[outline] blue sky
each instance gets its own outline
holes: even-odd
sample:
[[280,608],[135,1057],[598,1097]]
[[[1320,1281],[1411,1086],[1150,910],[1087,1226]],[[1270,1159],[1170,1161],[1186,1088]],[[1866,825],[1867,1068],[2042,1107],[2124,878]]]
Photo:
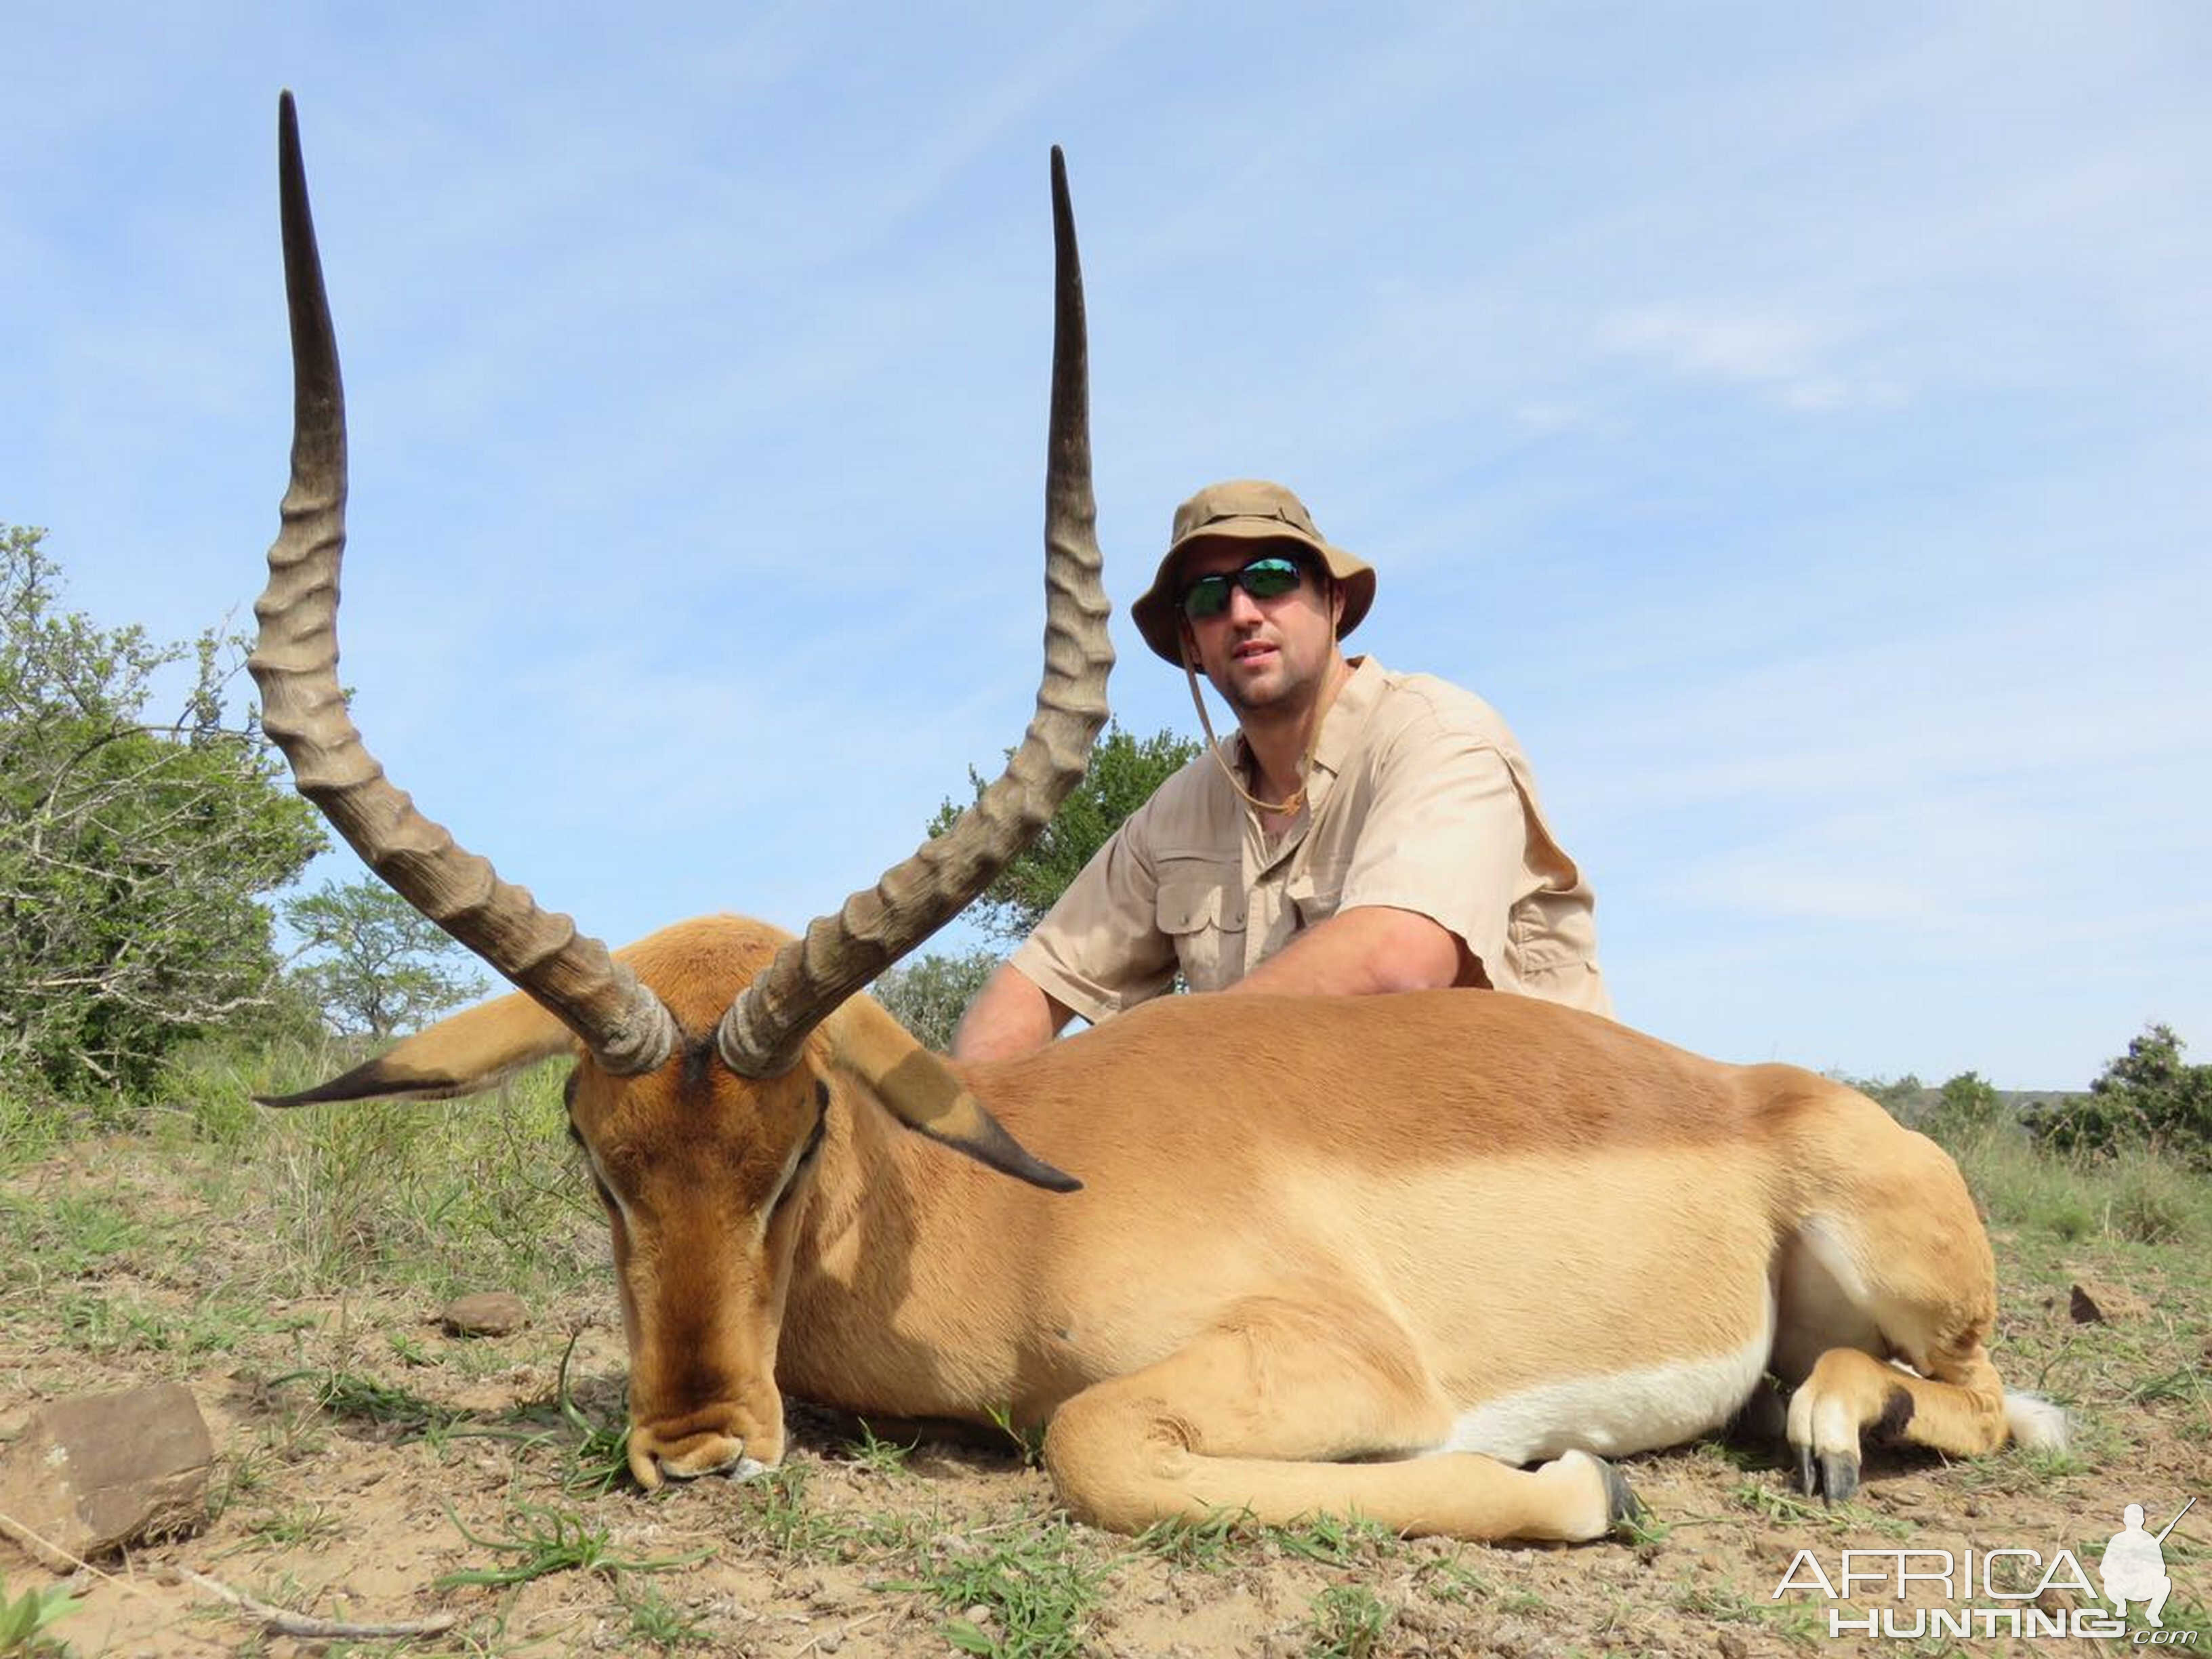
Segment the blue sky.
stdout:
[[[1086,261],[1101,529],[1117,605],[1142,590],[1176,500],[1218,477],[1277,477],[1382,577],[1358,647],[1479,690],[1520,732],[1562,838],[1595,880],[1605,967],[1629,1023],[1717,1056],[1935,1079],[1972,1066],[2007,1087],[2079,1086],[2153,1018],[2212,1054],[2212,678],[2203,648],[2212,605],[2212,9],[2106,0],[2025,6],[1515,5],[654,8],[462,5],[379,23],[357,7],[15,7],[0,29],[12,93],[0,173],[0,520],[46,526],[76,606],[173,638],[251,606],[284,478],[289,393],[274,209],[275,95],[295,88],[348,382],[354,477],[343,665],[364,731],[396,778],[508,875],[614,941],[715,908],[800,924],[908,852],[933,808],[1018,736],[1035,686],[1049,271],[1046,150],[1066,146]],[[1132,730],[1193,727],[1181,679],[1146,654],[1122,617],[1112,702]]]

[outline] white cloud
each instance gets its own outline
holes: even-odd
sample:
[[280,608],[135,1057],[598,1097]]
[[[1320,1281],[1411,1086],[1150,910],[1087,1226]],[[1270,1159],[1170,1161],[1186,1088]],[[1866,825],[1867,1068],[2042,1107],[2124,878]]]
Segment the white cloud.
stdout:
[[1650,360],[1686,379],[1744,386],[1796,411],[1815,413],[1856,405],[1891,406],[1905,400],[1905,388],[1886,377],[1850,375],[1832,366],[1850,351],[1847,331],[1780,313],[1651,305],[1616,311],[1598,319],[1597,345],[1603,352]]

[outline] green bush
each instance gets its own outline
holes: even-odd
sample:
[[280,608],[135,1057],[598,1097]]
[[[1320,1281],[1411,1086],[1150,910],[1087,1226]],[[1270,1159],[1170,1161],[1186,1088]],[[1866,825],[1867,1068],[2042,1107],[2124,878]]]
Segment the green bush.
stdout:
[[919,1041],[933,1050],[947,1052],[962,1016],[997,966],[998,955],[988,949],[955,956],[925,954],[884,972],[871,988],[872,994]]
[[2089,1094],[2038,1109],[2027,1120],[2030,1131],[2039,1145],[2054,1151],[2106,1158],[2136,1148],[2202,1170],[2212,1171],[2212,1066],[2183,1063],[2184,1042],[2167,1026],[2154,1024],[2130,1042],[2126,1054],[2114,1059],[2092,1084]]
[[1925,1133],[1948,1146],[1964,1139],[2002,1131],[2008,1121],[2004,1103],[1997,1090],[1977,1073],[1970,1070],[1953,1077],[1942,1085],[1932,1105],[1926,1109],[1922,1127]]
[[[24,1092],[64,1101],[144,1095],[168,1052],[264,1005],[276,978],[270,914],[259,897],[292,881],[324,842],[311,808],[284,786],[252,716],[228,719],[224,697],[240,659],[239,642],[209,630],[196,641],[158,646],[135,626],[107,630],[58,604],[59,571],[40,549],[41,532],[0,525],[0,1071]],[[155,682],[179,667],[191,676],[179,714],[166,721],[151,715]]]

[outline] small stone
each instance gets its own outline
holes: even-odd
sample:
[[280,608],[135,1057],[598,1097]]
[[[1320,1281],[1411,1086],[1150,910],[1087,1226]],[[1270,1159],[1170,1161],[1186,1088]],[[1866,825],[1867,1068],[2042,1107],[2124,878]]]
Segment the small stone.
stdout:
[[1723,1631],[1716,1636],[1716,1647],[1724,1659],[1747,1659],[1750,1650],[1744,1638],[1734,1632]]
[[116,1553],[134,1544],[198,1532],[208,1522],[206,1492],[214,1452],[209,1429],[188,1389],[170,1382],[107,1395],[84,1395],[58,1401],[33,1414],[17,1441],[0,1458],[0,1509],[37,1539],[15,1534],[33,1557],[57,1571]]
[[464,1295],[449,1304],[441,1316],[441,1322],[449,1334],[459,1336],[503,1336],[514,1334],[529,1324],[529,1309],[520,1297],[504,1291]]
[[2152,1310],[2147,1300],[2123,1288],[2094,1281],[2082,1280],[2074,1283],[2069,1292],[2069,1316],[2076,1324],[2100,1323],[2147,1317]]

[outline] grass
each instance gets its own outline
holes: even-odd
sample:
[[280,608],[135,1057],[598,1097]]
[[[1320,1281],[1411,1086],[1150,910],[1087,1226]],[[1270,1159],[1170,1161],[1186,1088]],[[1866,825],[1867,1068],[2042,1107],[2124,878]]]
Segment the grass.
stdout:
[[2205,1178],[2136,1148],[2105,1158],[2061,1157],[2038,1151],[2015,1126],[1978,1127],[1945,1143],[1996,1228],[2021,1228],[2066,1244],[2094,1241],[2118,1243],[2212,1247],[2212,1206]]
[[230,1208],[246,1194],[287,1248],[271,1291],[293,1297],[325,1295],[370,1285],[417,1285],[439,1297],[484,1287],[484,1279],[574,1290],[603,1272],[605,1225],[566,1140],[560,1091],[565,1063],[547,1063],[507,1082],[490,1096],[458,1103],[361,1103],[276,1111],[252,1104],[252,1096],[295,1091],[349,1064],[354,1055],[292,1047],[250,1060],[203,1044],[171,1067],[170,1087],[180,1106],[169,1117],[178,1150],[203,1149],[242,1180],[216,1183],[210,1201]]
[[1395,1534],[1374,1522],[1321,1516],[1296,1527],[1264,1529],[1264,1535],[1272,1538],[1279,1549],[1287,1555],[1328,1565],[1348,1565],[1389,1551],[1398,1541]]
[[323,1543],[343,1534],[343,1519],[325,1503],[311,1500],[270,1509],[246,1527],[251,1536],[277,1548]]
[[1341,1584],[1327,1587],[1312,1600],[1309,1628],[1310,1634],[1306,1653],[1316,1659],[1366,1659],[1378,1650],[1398,1613],[1363,1584]]
[[951,1616],[940,1626],[941,1634],[960,1652],[989,1656],[1024,1656],[1024,1659],[1054,1659],[1083,1652],[1085,1623],[1105,1582],[1106,1571],[1066,1521],[1054,1520],[941,1536],[933,1547],[915,1553],[912,1577],[888,1582],[882,1587],[919,1594]]
[[855,1467],[879,1477],[892,1477],[906,1474],[908,1460],[920,1442],[900,1443],[879,1438],[871,1424],[863,1419],[858,1425],[858,1434],[846,1441],[841,1449],[842,1457]]
[[1200,1521],[1173,1517],[1156,1522],[1135,1537],[1134,1548],[1178,1567],[1211,1572],[1228,1565],[1237,1553],[1243,1528],[1237,1516],[1218,1515]]
[[628,1634],[638,1641],[666,1652],[689,1646],[712,1646],[715,1638],[705,1622],[688,1609],[669,1600],[657,1589],[648,1583],[633,1589],[625,1589],[620,1593],[629,1614]]
[[413,1392],[350,1371],[336,1370],[291,1372],[269,1380],[267,1386],[273,1389],[303,1381],[310,1382],[316,1407],[331,1416],[386,1431],[394,1438],[437,1440],[467,1419],[467,1414],[452,1410]]
[[1468,1607],[1493,1599],[1499,1593],[1492,1578],[1468,1564],[1465,1559],[1466,1549],[1462,1547],[1452,1554],[1422,1562],[1415,1570],[1413,1581],[1417,1590],[1430,1600],[1449,1607]]
[[447,1519],[469,1543],[505,1559],[501,1565],[483,1569],[463,1569],[434,1579],[434,1588],[509,1587],[558,1572],[581,1571],[609,1576],[669,1572],[710,1559],[714,1551],[708,1548],[664,1558],[638,1559],[617,1554],[609,1526],[573,1511],[546,1505],[518,1504],[510,1510],[506,1536],[481,1536],[471,1529],[448,1508]]

